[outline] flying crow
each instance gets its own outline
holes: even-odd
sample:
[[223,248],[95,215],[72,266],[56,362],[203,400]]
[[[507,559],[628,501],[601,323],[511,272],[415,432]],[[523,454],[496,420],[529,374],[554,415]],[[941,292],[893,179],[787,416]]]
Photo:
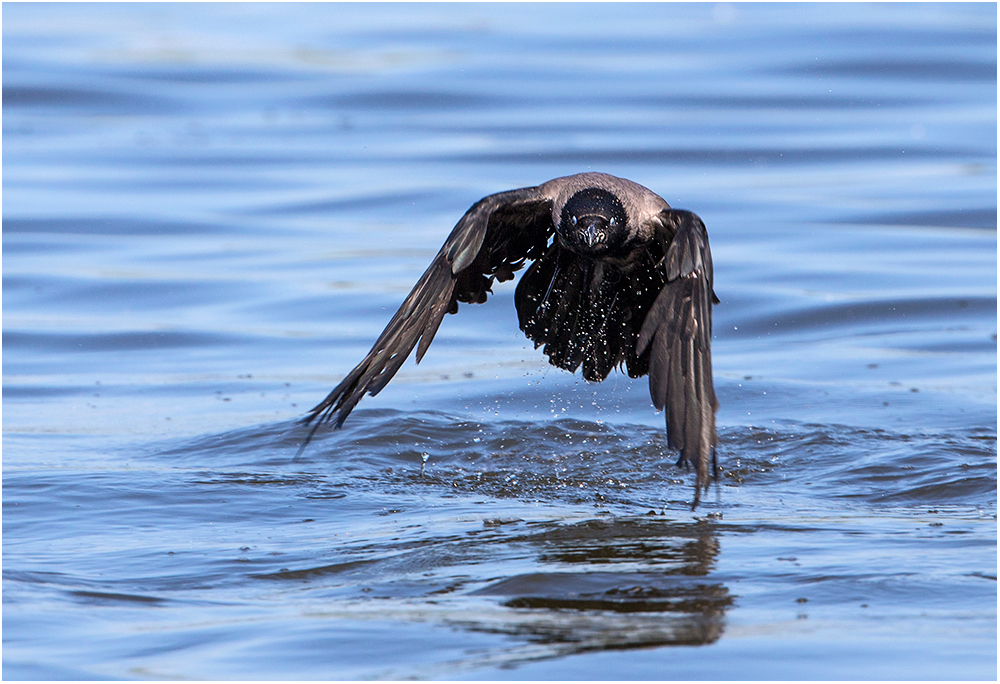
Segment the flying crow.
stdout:
[[516,271],[529,264],[514,293],[520,328],[546,354],[551,364],[574,373],[580,367],[587,381],[602,382],[614,367],[623,367],[632,379],[647,375],[653,405],[665,412],[669,448],[679,451],[678,465],[696,464],[695,505],[709,481],[709,463],[715,470],[715,415],[718,405],[713,386],[710,351],[712,306],[719,301],[714,293],[712,261],[706,229],[700,218],[691,212],[673,209],[658,195],[635,182],[602,173],[583,173],[547,181],[540,185],[493,194],[476,202],[463,216],[365,358],[302,421],[315,424],[306,441],[327,421],[339,429],[362,396],[381,392],[416,346],[417,363],[423,358],[445,314],[458,312],[459,303],[484,303],[494,281],[512,280]]

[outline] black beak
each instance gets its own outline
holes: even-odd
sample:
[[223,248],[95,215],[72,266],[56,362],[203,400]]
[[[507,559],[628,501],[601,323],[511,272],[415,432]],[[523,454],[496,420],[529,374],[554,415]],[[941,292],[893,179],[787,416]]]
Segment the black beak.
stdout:
[[592,248],[597,245],[602,243],[606,240],[608,226],[607,222],[603,217],[597,216],[588,216],[580,219],[578,228],[581,239],[587,246]]

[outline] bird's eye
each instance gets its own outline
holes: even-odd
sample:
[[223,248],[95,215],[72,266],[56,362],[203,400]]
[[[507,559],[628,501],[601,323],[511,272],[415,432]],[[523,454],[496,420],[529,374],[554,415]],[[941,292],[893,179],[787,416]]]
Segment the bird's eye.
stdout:
[[609,223],[610,226],[615,226],[616,224],[616,219],[615,217],[611,217]]
[[571,219],[572,223],[574,226],[577,225],[578,220],[576,216],[572,216]]

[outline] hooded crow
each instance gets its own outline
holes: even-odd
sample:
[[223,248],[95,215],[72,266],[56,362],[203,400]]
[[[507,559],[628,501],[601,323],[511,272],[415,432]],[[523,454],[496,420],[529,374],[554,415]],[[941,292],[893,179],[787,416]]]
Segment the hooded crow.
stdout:
[[553,179],[540,185],[493,194],[476,202],[463,216],[365,358],[302,421],[313,426],[302,449],[324,422],[339,428],[363,395],[381,392],[416,346],[416,362],[421,361],[446,313],[457,313],[459,303],[484,303],[495,279],[504,282],[529,263],[514,293],[520,328],[555,366],[574,372],[581,367],[584,379],[599,383],[616,367],[623,367],[632,379],[648,375],[653,406],[665,410],[668,446],[680,453],[677,465],[696,465],[695,506],[709,481],[710,467],[717,469],[715,415],[718,405],[713,386],[710,349],[712,306],[719,301],[713,290],[713,268],[707,232],[702,220],[691,212],[673,209],[658,195],[637,183],[607,174],[590,172]]

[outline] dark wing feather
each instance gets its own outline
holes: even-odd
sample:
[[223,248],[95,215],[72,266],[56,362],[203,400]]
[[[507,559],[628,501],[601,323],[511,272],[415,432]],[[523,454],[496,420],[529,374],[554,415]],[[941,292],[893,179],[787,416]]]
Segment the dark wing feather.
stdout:
[[637,341],[637,353],[641,355],[648,350],[650,394],[656,409],[665,409],[669,446],[680,451],[679,464],[695,463],[697,470],[696,505],[702,488],[707,488],[709,480],[709,463],[717,443],[715,415],[718,405],[713,386],[711,360],[711,323],[712,305],[718,301],[714,294],[712,260],[706,229],[700,218],[690,212],[665,209],[653,221],[657,239],[663,243],[666,250],[663,265],[667,281],[646,316]]
[[513,272],[522,267],[526,258],[536,258],[543,252],[554,229],[551,218],[551,200],[532,187],[491,195],[474,204],[457,224],[428,268],[418,281],[364,359],[302,421],[307,424],[317,421],[300,450],[304,448],[320,425],[331,420],[338,429],[364,394],[375,395],[391,380],[415,346],[417,363],[423,358],[445,314],[457,312],[459,302],[481,303],[485,301],[494,279],[507,280],[513,278]]

